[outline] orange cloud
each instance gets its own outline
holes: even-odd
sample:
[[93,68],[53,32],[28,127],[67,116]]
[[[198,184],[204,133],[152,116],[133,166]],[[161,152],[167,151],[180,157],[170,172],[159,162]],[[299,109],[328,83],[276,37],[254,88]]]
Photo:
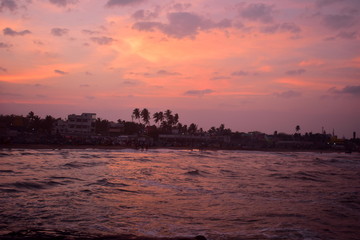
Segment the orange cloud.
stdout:
[[301,61],[298,65],[303,67],[308,66],[319,66],[324,64],[325,62],[319,59],[312,59],[308,60],[305,60]]
[[356,67],[360,67],[360,57],[356,57],[358,58],[351,59],[353,60],[351,61],[353,66]]
[[322,82],[321,79],[314,79],[302,80],[295,78],[291,78],[287,77],[285,78],[281,78],[274,81],[276,82],[292,86],[301,87],[306,88],[310,90],[310,89],[321,90],[328,89],[333,86],[332,85],[328,83]]
[[272,72],[273,70],[273,68],[271,66],[267,65],[266,66],[262,66],[257,69],[258,71],[265,72]]
[[58,64],[54,64],[52,65],[45,65],[36,67],[33,69],[25,69],[16,74],[8,75],[1,75],[0,77],[0,81],[2,81],[14,83],[26,83],[33,82],[33,80],[40,80],[55,77],[59,77],[65,74],[58,74],[61,73],[67,73],[75,70],[78,69],[84,65],[80,64],[64,64],[62,65]]

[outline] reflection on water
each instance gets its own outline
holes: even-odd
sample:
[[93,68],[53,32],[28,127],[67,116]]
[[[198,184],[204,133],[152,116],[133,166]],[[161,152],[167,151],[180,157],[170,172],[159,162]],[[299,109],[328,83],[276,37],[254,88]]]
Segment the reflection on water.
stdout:
[[130,150],[90,150],[0,150],[0,234],[27,229],[49,229],[63,231],[72,231],[99,234],[130,234],[152,236],[195,236],[200,234],[214,240],[235,237],[249,238],[254,237],[261,237],[265,239],[357,239],[360,234],[360,154],[321,153],[281,153],[222,151],[152,150],[145,152]]

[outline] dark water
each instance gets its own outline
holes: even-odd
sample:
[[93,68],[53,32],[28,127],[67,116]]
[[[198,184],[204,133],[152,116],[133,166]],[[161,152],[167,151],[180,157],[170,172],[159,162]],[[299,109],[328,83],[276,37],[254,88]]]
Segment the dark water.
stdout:
[[123,234],[164,237],[203,235],[214,240],[234,238],[251,239],[360,239],[360,154],[324,153],[282,153],[222,151],[152,150],[144,152],[133,150],[90,150],[0,150],[0,236],[11,232],[29,229],[45,229],[106,235]]

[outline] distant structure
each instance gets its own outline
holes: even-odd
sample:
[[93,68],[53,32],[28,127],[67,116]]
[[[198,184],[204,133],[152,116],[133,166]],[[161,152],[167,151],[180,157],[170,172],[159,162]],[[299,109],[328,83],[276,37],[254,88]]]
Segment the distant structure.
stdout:
[[81,113],[83,114],[79,115],[74,114],[68,115],[68,119],[64,121],[62,120],[58,120],[55,124],[54,128],[54,132],[62,135],[66,134],[75,135],[90,135],[95,133],[95,128],[96,114],[94,113]]

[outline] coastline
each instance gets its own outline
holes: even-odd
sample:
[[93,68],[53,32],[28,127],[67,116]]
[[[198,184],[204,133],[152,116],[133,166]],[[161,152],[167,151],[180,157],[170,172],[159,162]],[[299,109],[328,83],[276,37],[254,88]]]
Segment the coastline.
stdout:
[[86,150],[84,149],[105,150],[119,150],[130,149],[142,151],[161,149],[179,150],[202,151],[220,151],[224,150],[229,151],[242,151],[265,152],[307,152],[330,153],[353,153],[347,151],[343,149],[300,149],[278,148],[221,148],[207,147],[203,148],[189,147],[176,147],[160,146],[156,146],[145,148],[137,148],[125,146],[115,145],[72,145],[68,144],[64,145],[56,144],[0,144],[0,150],[24,149],[43,150],[47,149],[50,150],[73,149]]
[[74,231],[74,232],[54,230],[30,229],[28,230],[22,230],[14,232],[10,232],[2,235],[0,235],[0,240],[24,240],[22,239],[31,240],[48,240],[52,239],[71,240],[207,240],[207,238],[201,235],[193,237],[154,237],[138,236],[129,234],[111,235],[92,235],[85,233],[81,233]]

